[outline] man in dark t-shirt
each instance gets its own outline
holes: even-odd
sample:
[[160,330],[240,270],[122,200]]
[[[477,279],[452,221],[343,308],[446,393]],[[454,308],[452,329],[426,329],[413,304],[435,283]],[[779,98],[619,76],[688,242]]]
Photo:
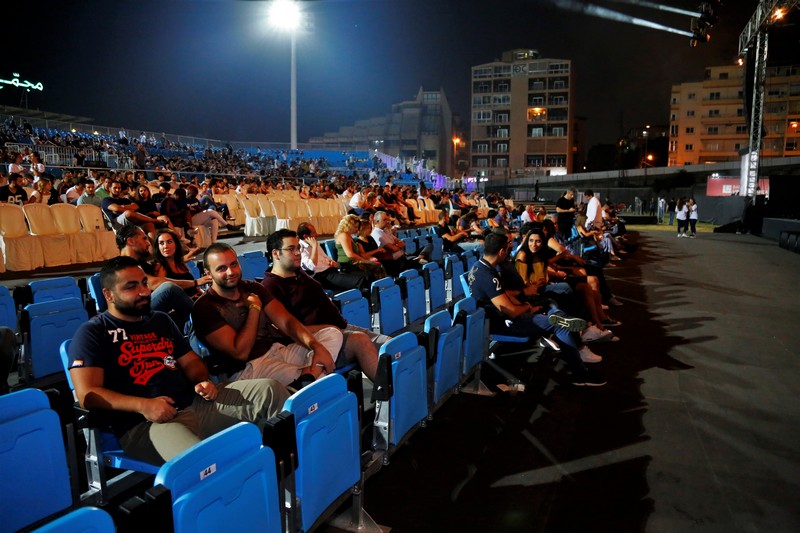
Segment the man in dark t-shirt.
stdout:
[[217,385],[210,381],[207,367],[191,349],[181,333],[166,314],[150,311],[150,292],[145,274],[134,259],[121,256],[107,262],[99,273],[108,310],[80,326],[68,348],[70,373],[80,405],[98,411],[102,422],[114,432],[127,454],[155,464],[161,464],[210,435],[242,419],[263,426],[269,418],[280,411],[288,394],[285,388],[272,380],[264,379]]
[[[334,370],[336,356],[341,349],[342,333],[335,327],[321,327],[312,332],[287,311],[283,304],[258,283],[241,279],[242,274],[236,253],[228,244],[214,243],[204,252],[203,261],[213,285],[196,301],[191,314],[195,331],[204,344],[210,348],[219,360],[228,362],[236,372],[232,379],[248,379],[256,377],[268,377],[295,388]],[[294,341],[286,346],[275,340],[286,336]]]
[[301,267],[300,245],[296,232],[286,229],[281,229],[270,235],[267,241],[267,251],[273,260],[272,271],[266,273],[262,284],[272,296],[283,303],[287,310],[311,330],[324,325],[332,325],[342,331],[343,337],[342,347],[336,365],[340,367],[348,362],[357,361],[362,371],[372,380],[376,373],[378,355],[377,348],[391,338],[364,328],[349,324],[318,282],[306,274]]
[[466,231],[455,231],[450,228],[449,223],[450,218],[448,211],[444,209],[439,212],[438,219],[438,224],[434,228],[435,234],[442,239],[444,252],[451,253],[460,253],[465,250],[457,244],[470,234]]
[[18,173],[10,173],[8,179],[8,185],[0,188],[0,202],[15,204],[21,206],[27,203],[28,199],[27,193],[24,189],[24,179],[22,175]]
[[577,192],[575,188],[571,187],[557,200],[556,205],[558,232],[563,237],[568,239],[571,235],[575,220],[576,207],[574,198]]

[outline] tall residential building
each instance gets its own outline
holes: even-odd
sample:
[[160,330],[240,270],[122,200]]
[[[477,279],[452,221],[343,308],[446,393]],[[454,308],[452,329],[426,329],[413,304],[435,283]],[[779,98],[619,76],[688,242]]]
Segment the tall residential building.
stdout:
[[336,132],[325,133],[321,136],[309,139],[309,143],[340,148],[363,149],[377,149],[384,153],[410,161],[414,158],[424,159],[426,168],[435,169],[441,173],[453,176],[453,146],[452,141],[453,115],[443,89],[435,90],[426,90],[421,86],[415,99],[393,104],[390,114],[357,121],[351,126],[343,126]]
[[542,59],[536,50],[516,49],[502,53],[502,59],[472,67],[471,83],[472,87],[470,142],[471,154],[471,175],[488,178],[488,183],[510,176],[529,174],[533,175],[562,174],[573,171],[574,131],[575,127],[573,71],[569,59]]
[[[745,87],[745,69],[738,66],[718,66],[705,69],[704,81],[683,83],[672,86],[670,115],[669,166],[678,166],[739,160],[749,145],[749,122],[745,108],[751,103],[744,101],[751,96],[751,87]],[[800,132],[798,126],[800,119],[800,66],[774,66],[767,69],[763,115],[763,130],[765,134],[762,139],[761,157],[784,157],[800,155]]]

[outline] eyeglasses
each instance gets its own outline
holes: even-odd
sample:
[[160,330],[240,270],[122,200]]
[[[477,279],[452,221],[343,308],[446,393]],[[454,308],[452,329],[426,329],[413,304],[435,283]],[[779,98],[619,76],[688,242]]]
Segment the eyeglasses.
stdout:
[[290,246],[286,248],[279,248],[278,250],[288,251],[289,253],[296,254],[301,252],[301,248],[298,246]]

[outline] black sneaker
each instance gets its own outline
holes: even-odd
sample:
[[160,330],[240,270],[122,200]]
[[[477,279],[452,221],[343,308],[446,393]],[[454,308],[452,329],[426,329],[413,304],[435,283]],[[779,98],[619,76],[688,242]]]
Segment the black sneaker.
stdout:
[[573,374],[572,379],[572,384],[576,386],[598,387],[606,385],[607,382],[608,381],[592,373],[587,371],[585,371],[579,374]]

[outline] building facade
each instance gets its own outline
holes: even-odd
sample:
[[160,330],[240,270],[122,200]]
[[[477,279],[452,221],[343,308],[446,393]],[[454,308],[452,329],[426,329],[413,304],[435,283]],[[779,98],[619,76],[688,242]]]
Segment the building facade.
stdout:
[[357,121],[351,126],[343,126],[336,132],[325,133],[321,136],[310,138],[309,143],[340,148],[363,149],[367,148],[385,153],[408,161],[424,159],[426,168],[448,175],[453,176],[453,145],[452,141],[453,115],[443,89],[431,91],[420,87],[415,99],[393,104],[390,114]]
[[[706,68],[704,81],[684,83],[672,86],[670,107],[669,166],[678,166],[740,160],[741,156],[749,148],[749,119],[746,110],[746,96],[751,94],[750,88],[745,86],[745,68],[733,65]],[[787,157],[800,155],[800,132],[798,126],[800,119],[800,66],[768,66],[764,95],[762,152],[760,157]]]
[[470,174],[479,178],[488,178],[487,183],[509,177],[527,175],[565,174],[573,169],[575,146],[574,131],[576,123],[574,112],[574,78],[570,60],[541,58],[536,50],[517,49],[502,53],[502,59],[472,67],[471,82]]

